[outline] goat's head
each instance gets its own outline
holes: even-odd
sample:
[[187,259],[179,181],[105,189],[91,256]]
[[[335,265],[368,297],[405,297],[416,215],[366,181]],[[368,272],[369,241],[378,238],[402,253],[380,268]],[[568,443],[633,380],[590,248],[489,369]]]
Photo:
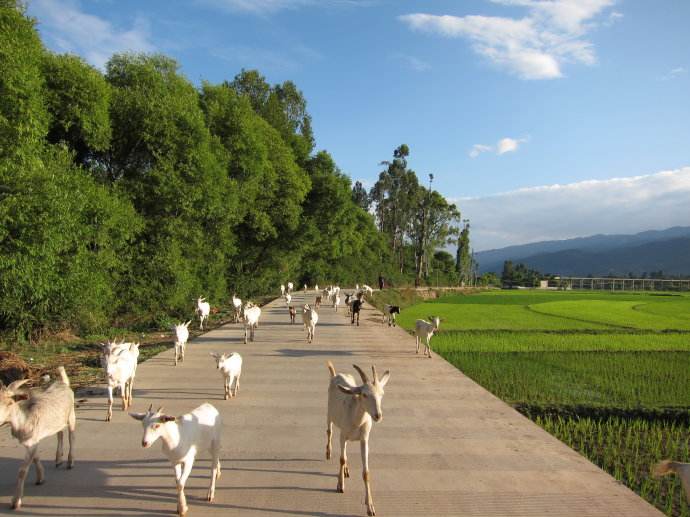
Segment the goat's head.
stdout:
[[161,435],[163,431],[163,427],[165,423],[175,421],[175,417],[163,414],[163,408],[161,407],[156,411],[154,412],[151,405],[146,413],[128,413],[131,417],[142,422],[144,430],[142,441],[142,447],[147,448],[151,446]]
[[434,328],[434,331],[438,330],[440,325],[441,320],[439,317],[435,316],[429,316],[429,321],[433,324]]
[[29,392],[27,388],[22,388],[22,386],[30,381],[30,379],[24,379],[22,380],[15,381],[5,388],[0,381],[0,426],[6,424],[9,420],[15,404],[22,400],[26,400],[29,396]]
[[380,422],[383,418],[382,407],[382,399],[384,395],[384,388],[390,378],[390,372],[386,371],[381,378],[378,378],[375,366],[372,366],[372,379],[370,380],[363,370],[356,365],[353,365],[362,379],[363,385],[352,388],[338,384],[338,387],[341,391],[349,395],[358,396],[366,411],[376,422]]
[[229,358],[232,357],[233,353],[225,354],[226,353],[221,354],[215,353],[217,352],[213,352],[209,354],[215,359],[217,367],[217,369],[220,369],[225,361]]

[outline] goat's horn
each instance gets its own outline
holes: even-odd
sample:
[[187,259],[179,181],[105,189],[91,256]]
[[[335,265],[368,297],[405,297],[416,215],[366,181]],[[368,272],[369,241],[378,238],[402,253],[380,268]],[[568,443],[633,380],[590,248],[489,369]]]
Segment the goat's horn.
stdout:
[[151,403],[147,411],[148,413],[152,413],[152,405]]
[[163,413],[164,408],[162,407],[164,406],[160,406],[157,410],[156,413]]
[[368,383],[369,381],[367,376],[361,368],[356,365],[353,364],[353,368],[355,368],[360,375],[364,383]]
[[376,368],[373,364],[372,366],[372,370],[374,383],[375,385],[378,381],[377,372],[376,373]]

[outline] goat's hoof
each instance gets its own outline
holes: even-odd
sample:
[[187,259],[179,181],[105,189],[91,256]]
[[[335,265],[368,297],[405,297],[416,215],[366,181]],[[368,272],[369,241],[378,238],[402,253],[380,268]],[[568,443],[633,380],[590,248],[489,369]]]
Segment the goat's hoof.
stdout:
[[375,510],[373,506],[369,506],[367,510],[367,515],[371,517],[376,515]]
[[327,451],[326,454],[326,459],[329,460],[331,459],[331,453]]
[[55,468],[59,468],[63,463],[63,461],[62,460],[55,462]]
[[206,498],[207,502],[212,503],[214,499],[213,495],[209,493],[208,493]]
[[42,485],[46,482],[45,481],[44,479],[39,479],[41,480],[36,480],[35,485],[38,486]]
[[340,493],[345,493],[344,488],[339,485],[338,485],[336,489],[337,492]]
[[74,463],[73,461],[69,461],[67,466],[67,470],[68,469],[70,470],[74,468]]
[[20,509],[22,504],[21,499],[13,499],[11,505],[11,509],[16,510]]

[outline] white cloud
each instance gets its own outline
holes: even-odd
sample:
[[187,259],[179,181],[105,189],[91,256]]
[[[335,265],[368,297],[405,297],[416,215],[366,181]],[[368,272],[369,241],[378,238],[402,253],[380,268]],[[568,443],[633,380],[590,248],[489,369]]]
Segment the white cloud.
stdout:
[[526,141],[526,139],[520,139],[504,138],[499,141],[497,148],[497,154],[501,155],[510,152],[515,152],[518,148],[520,144]]
[[482,144],[474,144],[468,154],[472,158],[476,158],[481,154],[487,152],[495,152],[498,156],[509,152],[513,152],[517,151],[521,144],[527,142],[529,138],[522,138],[516,139],[507,137],[498,141],[495,146],[493,146]]
[[671,80],[687,74],[687,70],[683,67],[676,67],[669,71],[668,73],[661,77],[661,80]]
[[266,15],[285,10],[294,10],[306,7],[331,7],[364,6],[372,4],[372,0],[197,0],[197,3],[229,12],[244,13],[258,15]]
[[472,148],[469,153],[470,158],[475,158],[479,156],[480,154],[494,150],[492,146],[490,146],[482,144],[474,144]]
[[81,55],[90,63],[102,70],[109,58],[115,53],[128,51],[139,52],[151,52],[156,49],[151,40],[148,21],[142,17],[135,17],[130,28],[114,27],[109,21],[82,11],[80,3],[75,0],[31,0],[28,12],[39,19],[39,28],[55,45],[58,51],[75,53]]
[[583,37],[595,26],[592,20],[613,4],[615,0],[491,0],[492,2],[508,6],[517,6],[527,9],[527,15],[521,18],[513,18],[477,15],[459,16],[417,13],[400,16],[399,20],[414,30],[430,32],[453,38],[462,37],[471,41],[473,50],[497,66],[523,79],[552,79],[562,77],[562,65],[566,63],[579,63],[591,65],[597,62],[593,44]]
[[662,229],[677,225],[687,226],[690,219],[690,166],[679,169],[641,176],[614,178],[606,180],[590,180],[569,184],[532,187],[484,197],[455,200],[465,216],[472,220],[473,236],[473,246],[478,250],[492,249],[515,244],[586,236],[601,233],[633,233],[653,229]]

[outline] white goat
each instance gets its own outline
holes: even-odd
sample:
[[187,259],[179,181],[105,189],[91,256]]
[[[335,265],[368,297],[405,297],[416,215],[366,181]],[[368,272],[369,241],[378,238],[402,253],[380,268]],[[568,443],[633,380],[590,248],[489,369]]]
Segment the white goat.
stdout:
[[290,293],[293,291],[293,287],[294,287],[292,282],[288,282],[287,285],[287,292]]
[[245,307],[244,312],[244,342],[246,345],[248,338],[248,334],[250,340],[254,342],[254,336],[255,330],[258,326],[259,319],[261,314],[261,308],[252,304],[248,303]]
[[335,312],[339,311],[338,310],[338,308],[341,303],[341,298],[339,293],[336,293],[334,296],[334,304]]
[[196,312],[200,319],[200,330],[203,330],[203,326],[204,320],[208,318],[210,313],[210,304],[202,297],[197,298],[197,305]]
[[222,424],[220,415],[216,408],[208,403],[204,403],[189,413],[176,417],[163,414],[161,407],[154,413],[151,405],[146,413],[129,413],[133,418],[142,422],[144,430],[142,441],[142,446],[148,449],[158,438],[162,439],[162,451],[174,467],[178,498],[177,511],[180,516],[186,515],[188,508],[184,491],[185,484],[190,475],[198,450],[208,450],[211,455],[211,478],[210,485],[207,495],[207,501],[212,502],[214,498],[216,481],[221,475],[220,461],[221,435]]
[[60,380],[54,382],[44,389],[29,390],[22,387],[29,379],[15,381],[5,388],[0,382],[0,426],[9,423],[12,435],[26,448],[25,458],[19,469],[15,493],[11,503],[12,510],[21,508],[25,480],[32,463],[36,466],[36,485],[44,484],[44,470],[38,454],[38,445],[44,438],[57,434],[56,468],[62,464],[64,427],[68,427],[69,450],[67,468],[72,468],[74,464],[73,449],[74,450],[76,421],[74,407],[74,395],[64,368],[62,366],[58,368]]
[[373,289],[369,286],[365,284],[362,285],[362,290],[367,292],[366,293],[371,296],[372,294],[373,296]]
[[307,304],[305,304],[303,308],[303,312],[302,316],[304,327],[307,331],[307,342],[310,343],[313,341],[315,334],[315,328],[318,321],[318,313]]
[[291,294],[289,293],[287,293],[284,298],[285,298],[286,305],[289,306],[291,302],[292,298]]
[[219,354],[214,352],[209,354],[216,360],[217,369],[220,370],[224,380],[224,397],[226,401],[231,397],[235,397],[239,391],[242,363],[242,358],[239,353],[234,352]]
[[430,344],[430,340],[433,335],[439,328],[441,319],[439,317],[429,316],[431,323],[421,319],[416,320],[415,328],[416,348],[416,353],[419,353],[420,342],[423,337],[425,341],[425,353],[431,359]]
[[113,352],[106,355],[108,344],[104,345],[105,367],[106,380],[107,384],[108,402],[106,421],[111,421],[112,417],[113,395],[114,389],[119,388],[122,401],[122,409],[125,410],[130,406],[133,400],[133,387],[138,361],[140,343],[122,343]]
[[241,299],[236,297],[236,294],[232,294],[232,303],[234,312],[233,314],[233,318],[235,323],[239,322],[241,316],[242,310],[242,301]]
[[365,373],[358,366],[352,365],[361,376],[363,384],[358,386],[351,375],[341,373],[337,375],[333,365],[329,360],[328,367],[331,376],[328,391],[327,435],[326,458],[330,460],[331,452],[332,427],[334,423],[340,431],[340,467],[337,487],[337,491],[343,493],[345,489],[345,478],[350,476],[347,461],[346,447],[348,441],[360,441],[363,471],[362,476],[364,481],[366,493],[365,502],[368,516],[375,516],[375,511],[371,491],[368,461],[369,449],[369,438],[372,427],[373,421],[380,422],[383,417],[381,404],[384,393],[384,388],[390,378],[390,372],[386,371],[379,380],[374,366],[372,366],[373,379],[370,381]]
[[305,283],[303,288],[304,294],[307,294],[308,289],[308,285]]
[[185,323],[180,323],[174,326],[175,333],[174,352],[174,364],[177,365],[178,361],[184,361],[185,352],[187,343],[189,338],[189,332],[188,328],[191,323],[191,319]]
[[678,475],[685,492],[686,500],[690,505],[690,463],[682,463],[669,460],[665,460],[656,464],[653,469],[653,476],[658,477],[674,473]]
[[284,296],[285,294],[285,285],[283,284],[280,285],[281,292],[281,296]]
[[318,293],[319,289],[318,284],[315,284],[314,290]]

